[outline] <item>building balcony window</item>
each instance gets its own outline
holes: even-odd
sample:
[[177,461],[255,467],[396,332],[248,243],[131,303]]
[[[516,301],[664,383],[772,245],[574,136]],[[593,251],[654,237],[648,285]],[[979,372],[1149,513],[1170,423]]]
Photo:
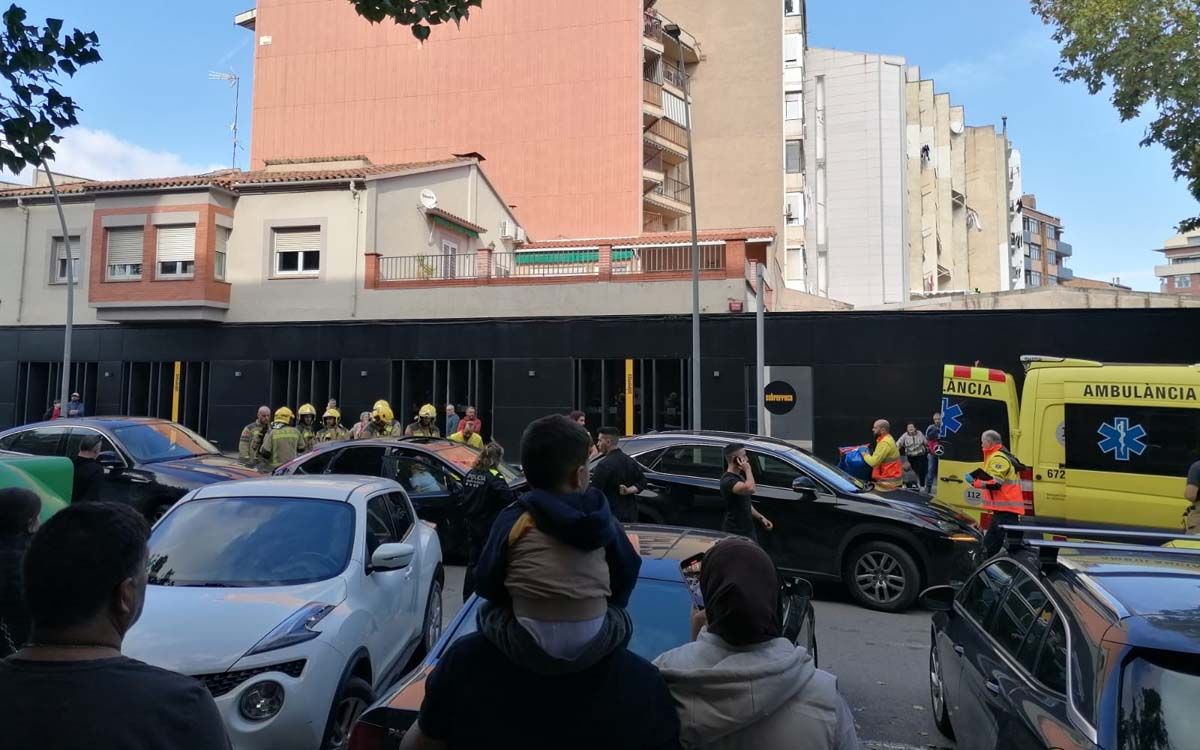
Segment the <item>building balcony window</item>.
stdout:
[[680,148],[685,158],[687,153],[687,130],[677,123],[666,119],[660,119],[647,129],[646,134],[663,139],[670,145]]
[[643,19],[643,37],[653,40],[661,44],[663,43],[663,25],[662,20],[656,13],[649,11],[645,11]]
[[662,78],[664,82],[674,86],[682,91],[686,85],[685,79],[686,73],[681,67],[671,62],[664,60],[662,66]]

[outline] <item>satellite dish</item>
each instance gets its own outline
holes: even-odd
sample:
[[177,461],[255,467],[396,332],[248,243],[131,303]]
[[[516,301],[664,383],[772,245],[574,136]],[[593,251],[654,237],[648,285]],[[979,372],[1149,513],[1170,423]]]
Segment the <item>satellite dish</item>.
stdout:
[[437,208],[437,195],[431,190],[427,188],[421,191],[420,196],[421,205],[426,209],[433,209]]
[[962,134],[964,130],[964,124],[960,121],[952,121],[949,126],[952,133],[957,134]]

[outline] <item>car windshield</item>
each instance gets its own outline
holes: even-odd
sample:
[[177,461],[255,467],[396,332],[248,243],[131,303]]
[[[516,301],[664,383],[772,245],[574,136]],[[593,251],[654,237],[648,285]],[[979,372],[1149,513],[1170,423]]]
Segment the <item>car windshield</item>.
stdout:
[[200,436],[180,425],[168,422],[149,422],[120,427],[113,430],[118,441],[137,463],[147,463],[205,455],[219,455],[217,448]]
[[351,553],[355,520],[354,508],[348,503],[313,499],[240,497],[189,501],[170,511],[154,529],[149,542],[149,582],[154,585],[234,587],[266,587],[294,585],[332,578],[345,569]]
[[[691,598],[683,581],[673,582],[651,579],[639,579],[631,596],[627,610],[633,622],[633,634],[628,645],[628,649],[647,660],[652,660],[667,651],[690,641],[691,631]],[[471,608],[445,646],[477,630],[476,615],[484,599],[475,596],[467,605]]]
[[[455,444],[437,444],[426,446],[432,451],[436,453],[442,458],[460,469],[464,475],[471,470],[479,454],[478,450],[465,445]],[[502,462],[497,468],[502,476],[508,482],[523,476],[514,467]]]
[[1194,747],[1195,738],[1200,737],[1200,714],[1196,710],[1196,700],[1200,693],[1200,657],[1164,652],[1142,653],[1124,667],[1121,691],[1121,710],[1118,726],[1118,748],[1136,748],[1140,750],[1169,750],[1175,748]]
[[789,457],[798,462],[800,466],[816,475],[823,480],[841,491],[854,493],[868,491],[871,485],[856,478],[837,467],[827,463],[808,453],[798,450],[788,452]]

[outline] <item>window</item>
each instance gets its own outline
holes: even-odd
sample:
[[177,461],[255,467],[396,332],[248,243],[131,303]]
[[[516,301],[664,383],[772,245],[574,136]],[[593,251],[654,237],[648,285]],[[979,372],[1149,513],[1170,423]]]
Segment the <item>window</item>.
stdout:
[[1042,285],[1042,274],[1038,271],[1029,271],[1027,274],[1027,285],[1033,287],[1038,287]]
[[382,475],[382,471],[385,448],[378,446],[363,446],[344,449],[333,461],[328,473],[347,475],[358,475],[378,477]]
[[[1188,468],[1200,452],[1200,409],[1157,407],[1126,404],[1078,404],[1066,403],[1064,420],[1066,466],[1070,469],[1177,477],[1185,476]],[[1087,386],[1097,391],[1101,389],[1117,398],[1142,397],[1177,398],[1188,391],[1186,386],[1145,384],[1129,385],[1095,383]]]
[[1067,658],[1067,637],[1064,623],[1062,617],[1057,617],[1047,633],[1044,640],[1035,675],[1038,680],[1051,689],[1065,694],[1066,690]]
[[289,227],[273,229],[273,239],[274,273],[279,276],[317,275],[320,270],[320,257],[321,231],[319,227]]
[[804,194],[801,192],[788,192],[785,196],[785,214],[786,224],[790,226],[802,226],[805,221],[805,205]]
[[335,450],[327,450],[313,454],[310,459],[299,464],[296,468],[295,473],[303,475],[318,475],[323,474],[330,465],[331,461],[339,452]]
[[1200,255],[1192,255],[1188,256],[1177,256],[1169,258],[1169,264],[1173,264],[1190,263],[1200,261]]
[[224,281],[226,277],[227,255],[228,242],[232,231],[228,227],[217,226],[216,231],[214,266],[214,280]]
[[1038,219],[1026,218],[1024,221],[1024,229],[1032,234],[1038,234],[1040,225]]
[[398,541],[393,523],[393,512],[392,505],[385,494],[370,498],[366,505],[366,541],[368,558],[380,546]]
[[802,0],[784,0],[784,14],[788,16],[795,16],[801,14],[801,8]]
[[1047,264],[1052,265],[1057,265],[1057,255],[1055,251],[1047,250],[1045,255]]
[[712,479],[719,479],[724,472],[725,464],[722,447],[716,446],[676,446],[666,450],[655,470],[661,473]]
[[801,473],[798,469],[787,462],[773,456],[758,453],[750,452],[749,457],[753,464],[753,470],[756,482],[772,487],[790,490],[792,483]]
[[788,281],[797,281],[803,283],[806,279],[806,267],[803,247],[786,249],[786,268]]
[[1042,259],[1042,249],[1040,245],[1031,242],[1028,246],[1029,248],[1029,254],[1030,260],[1039,261]]
[[1135,652],[1135,658],[1124,666],[1120,694],[1120,718],[1116,723],[1118,735],[1115,747],[1121,750],[1167,750],[1189,746],[1196,740],[1195,699],[1200,693],[1200,660],[1193,655],[1169,652],[1141,650]]
[[108,229],[106,237],[107,279],[115,281],[136,280],[141,278],[142,271],[144,230],[140,227],[135,228],[119,228]]
[[980,438],[984,430],[993,429],[999,432],[1007,444],[1009,427],[1007,406],[1004,401],[972,397],[942,396],[941,411],[945,413],[956,407],[960,412],[957,430],[952,431],[947,423],[943,422],[939,444],[943,451],[941,458],[954,461],[982,462],[982,452]]
[[1175,288],[1180,289],[1191,288],[1192,284],[1192,280],[1191,276],[1183,275],[1185,276],[1178,276],[1174,277],[1175,284]]
[[191,278],[194,270],[195,246],[195,225],[180,225],[178,226],[161,226],[156,228],[156,259],[158,266],[158,277],[163,278]]
[[93,436],[98,436],[102,439],[99,448],[99,452],[105,452],[116,453],[115,449],[112,443],[107,438],[97,431],[84,428],[76,427],[71,429],[66,441],[65,448],[62,454],[67,457],[73,457],[78,455],[80,444],[84,437]]
[[802,65],[803,45],[801,33],[788,33],[784,35],[784,63],[785,67],[798,67]]
[[981,625],[985,625],[994,609],[1011,580],[1016,568],[1010,563],[1001,561],[988,566],[977,573],[958,594],[957,602],[970,617]]
[[787,173],[792,174],[798,174],[804,172],[804,158],[802,141],[798,139],[786,141],[785,148],[785,168]]
[[60,456],[64,455],[60,449],[62,439],[69,430],[65,427],[43,427],[19,433],[9,449],[16,452],[39,456]]
[[80,257],[81,249],[79,235],[71,235],[68,242],[64,242],[62,236],[56,236],[52,238],[53,275],[54,283],[67,283],[67,257],[69,244],[71,263],[71,273],[74,283],[80,283]]
[[1037,615],[1030,627],[1017,655],[1018,660],[1027,671],[1033,674],[1036,669],[1036,664],[1045,635],[1056,617],[1056,611],[1052,605],[1046,604]]
[[683,99],[668,91],[663,91],[662,101],[665,117],[669,120],[682,127],[687,127],[687,118],[686,105]]
[[402,494],[393,492],[387,495],[389,505],[391,506],[392,518],[397,540],[403,540],[415,522],[407,500]]
[[799,120],[802,116],[802,94],[798,91],[785,92],[785,120]]
[[410,456],[398,456],[393,459],[395,464],[395,478],[412,496],[419,496],[446,492],[446,483],[444,473],[440,467],[434,466],[427,462]]
[[1010,656],[1017,657],[1023,643],[1043,607],[1047,602],[1047,598],[1040,588],[1026,573],[1018,571],[1008,594],[1001,605],[989,630],[998,643]]

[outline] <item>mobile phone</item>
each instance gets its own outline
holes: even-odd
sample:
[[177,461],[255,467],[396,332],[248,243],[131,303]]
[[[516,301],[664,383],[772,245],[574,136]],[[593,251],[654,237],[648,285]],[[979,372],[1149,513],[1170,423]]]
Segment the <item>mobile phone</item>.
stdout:
[[705,606],[700,586],[700,575],[702,563],[705,556],[705,552],[701,552],[684,559],[680,563],[680,571],[691,596],[693,606],[698,610],[703,610]]

